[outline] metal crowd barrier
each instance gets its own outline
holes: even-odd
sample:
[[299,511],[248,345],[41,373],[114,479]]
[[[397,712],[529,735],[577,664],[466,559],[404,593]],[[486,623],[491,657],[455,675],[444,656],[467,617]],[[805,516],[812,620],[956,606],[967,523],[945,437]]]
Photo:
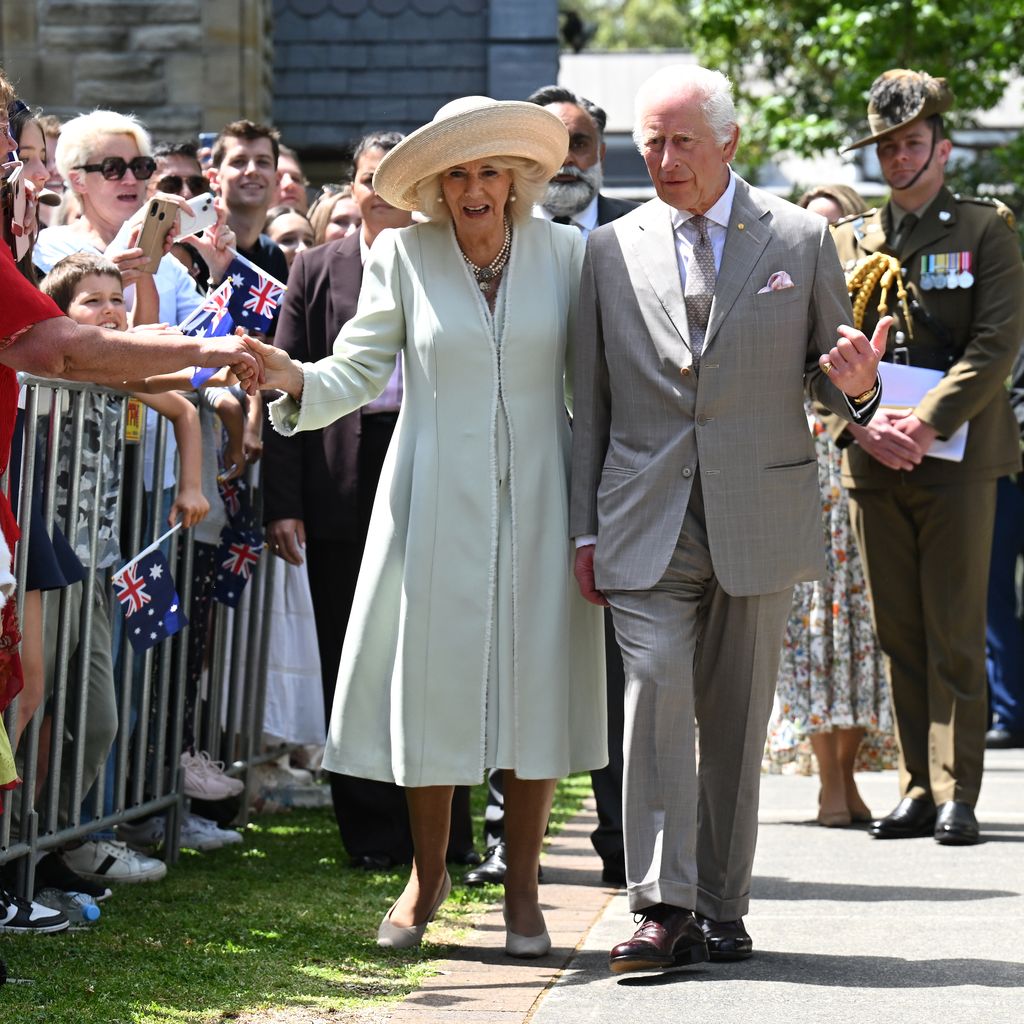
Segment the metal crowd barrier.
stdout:
[[[10,862],[22,893],[32,892],[36,855],[124,822],[159,813],[166,813],[164,857],[173,862],[178,856],[178,826],[185,808],[180,761],[185,725],[187,649],[190,625],[138,657],[120,630],[121,661],[115,671],[119,723],[112,748],[113,776],[109,787],[105,765],[88,794],[83,793],[84,733],[88,715],[88,679],[97,573],[87,568],[81,603],[79,653],[75,678],[69,677],[71,630],[69,588],[60,591],[55,675],[51,698],[42,700],[16,750],[22,786],[4,794],[4,812],[0,817],[0,865]],[[196,719],[191,725],[197,745],[247,781],[239,818],[244,824],[250,803],[249,767],[277,754],[259,755],[265,697],[268,630],[258,630],[258,617],[248,610],[262,607],[264,623],[269,620],[275,558],[261,558],[248,584],[250,600],[235,610],[213,602],[212,634],[207,647],[206,685],[195,701]],[[80,494],[82,445],[88,395],[114,395],[121,404],[118,422],[101,427],[101,447],[114,442],[113,429],[124,435],[128,395],[97,386],[22,377],[26,392],[23,452],[17,517],[22,533],[15,555],[16,598],[21,623],[31,517],[28,513],[34,487],[42,481],[44,524],[51,537],[56,514],[57,475],[64,423],[71,422],[67,517],[60,525],[70,540],[74,534]],[[108,575],[167,531],[161,499],[146,501],[143,468],[145,420],[139,443],[124,443],[119,484],[122,560],[105,571]],[[183,609],[187,615],[191,599],[193,545],[191,531],[178,531],[170,537],[168,556]],[[161,496],[168,423],[157,418],[152,496]],[[95,564],[100,523],[100,501],[94,501],[89,516],[89,547]],[[49,757],[42,778],[37,764],[45,715],[51,718]],[[13,744],[20,697],[6,711],[5,722]],[[101,460],[96,494],[106,491]],[[110,613],[112,621],[123,614],[115,601]],[[112,789],[112,810],[104,807],[107,789]],[[66,813],[60,811],[62,787],[67,795]],[[211,505],[221,498],[206,494]]]

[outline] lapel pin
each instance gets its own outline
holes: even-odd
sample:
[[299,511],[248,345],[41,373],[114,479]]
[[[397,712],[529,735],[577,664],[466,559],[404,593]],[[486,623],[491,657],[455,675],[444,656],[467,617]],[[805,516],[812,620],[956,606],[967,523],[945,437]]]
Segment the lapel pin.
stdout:
[[943,210],[938,213],[938,217],[940,221],[945,222],[949,221],[952,215],[948,210]]
[[737,224],[737,226],[738,230],[742,230],[741,231],[745,229],[745,224],[741,222]]

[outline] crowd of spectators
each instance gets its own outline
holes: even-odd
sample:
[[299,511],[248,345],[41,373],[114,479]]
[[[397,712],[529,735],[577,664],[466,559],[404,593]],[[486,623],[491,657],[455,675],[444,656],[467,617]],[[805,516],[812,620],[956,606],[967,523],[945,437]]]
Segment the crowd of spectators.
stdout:
[[[74,784],[66,763],[60,779],[59,829],[113,813],[114,743],[131,743],[144,659],[134,658],[132,722],[119,722],[121,664],[126,648],[110,573],[133,555],[122,530],[127,488],[122,422],[126,400],[147,406],[144,520],[193,529],[183,748],[180,753],[183,789],[191,808],[180,823],[179,845],[204,852],[243,840],[228,824],[237,817],[243,784],[199,746],[197,723],[202,720],[218,547],[228,517],[222,496],[225,485],[244,480],[258,487],[263,411],[259,397],[246,396],[225,369],[194,388],[189,371],[128,382],[124,395],[85,390],[81,432],[75,434],[72,415],[64,418],[51,529],[43,519],[44,462],[37,462],[32,496],[29,564],[21,626],[24,683],[8,748],[18,760],[0,764],[0,784],[13,785],[24,771],[32,718],[43,707],[35,757],[37,803],[45,794],[51,742],[51,706],[55,685],[67,685],[67,707],[87,700],[84,732],[76,738],[74,716],[67,717],[61,743],[82,747],[82,777]],[[151,323],[179,324],[220,284],[239,253],[284,285],[294,256],[314,244],[307,182],[295,152],[280,145],[276,129],[244,120],[226,126],[204,157],[193,139],[155,144],[138,118],[99,109],[64,122],[15,100],[9,110],[12,141],[35,220],[32,243],[18,266],[76,322],[120,330]],[[295,750],[295,759],[315,769],[325,735],[320,699],[306,700],[304,677],[319,694],[320,668],[311,614],[294,614],[310,601],[304,572],[281,561],[271,629],[283,645],[275,647],[277,688],[270,684],[265,736]],[[160,814],[96,832],[36,857],[34,893],[77,892],[101,903],[119,884],[161,880],[168,868],[155,856],[165,844],[165,818]],[[203,232],[174,242],[151,273],[137,245],[149,199],[184,202],[206,194],[216,197],[217,223]],[[18,860],[0,865],[0,928],[10,931],[55,931],[67,926],[61,909],[18,896]],[[311,783],[313,773],[291,762],[286,754],[260,767],[258,791]],[[335,238],[360,228],[360,212],[346,208],[324,223],[323,237]],[[25,414],[20,409],[10,485],[16,509]],[[59,610],[70,625],[68,665],[57,665]],[[164,464],[154,469],[158,416],[169,422]],[[7,800],[12,842],[21,834],[21,795]],[[339,183],[320,192],[328,218],[348,186]],[[92,602],[88,634],[80,632],[83,602]]]

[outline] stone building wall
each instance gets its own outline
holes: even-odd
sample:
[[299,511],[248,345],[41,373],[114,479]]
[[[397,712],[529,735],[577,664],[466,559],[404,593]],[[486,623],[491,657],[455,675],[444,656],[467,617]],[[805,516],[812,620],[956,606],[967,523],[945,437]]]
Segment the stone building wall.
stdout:
[[482,93],[498,98],[521,98],[540,85],[556,81],[558,71],[557,0],[0,0],[0,61],[27,101],[65,118],[103,105],[139,115],[158,139],[183,139],[241,117],[275,122],[285,141],[301,152],[314,178],[333,178],[352,141],[370,128],[387,127],[407,131],[429,120],[440,105],[457,96]]
[[408,131],[430,120],[441,104],[466,94],[485,94],[500,99],[521,98],[540,85],[556,81],[558,69],[557,0],[274,0],[274,118],[286,142],[301,151],[314,175],[336,163],[350,142],[370,129],[384,128]]
[[159,139],[183,139],[243,116],[262,121],[271,117],[272,47],[271,0],[0,0],[0,61],[26,100],[64,118],[102,106],[136,113]]

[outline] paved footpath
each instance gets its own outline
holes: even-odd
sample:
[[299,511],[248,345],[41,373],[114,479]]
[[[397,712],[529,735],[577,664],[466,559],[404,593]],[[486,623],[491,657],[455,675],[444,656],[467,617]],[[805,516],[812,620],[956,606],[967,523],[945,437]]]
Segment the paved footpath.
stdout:
[[[608,948],[630,935],[634,926],[623,895],[599,886],[599,865],[587,839],[595,820],[591,806],[554,841],[544,860],[546,880],[540,894],[555,948],[540,962],[515,962],[502,955],[503,927],[499,908],[486,916],[453,959],[437,964],[439,973],[387,1015],[392,1024],[502,1024],[616,1024],[637,1021],[767,1024],[803,1022],[835,1024],[1022,1024],[1024,1020],[1024,750],[988,752],[979,816],[986,842],[974,847],[941,847],[930,839],[876,842],[859,829],[824,829],[811,821],[817,790],[816,778],[773,776],[763,778],[759,838],[748,927],[755,944],[755,958],[735,964],[706,964],[662,975],[613,977],[607,970]],[[895,772],[858,776],[864,798],[877,814],[890,810],[897,796]]]

